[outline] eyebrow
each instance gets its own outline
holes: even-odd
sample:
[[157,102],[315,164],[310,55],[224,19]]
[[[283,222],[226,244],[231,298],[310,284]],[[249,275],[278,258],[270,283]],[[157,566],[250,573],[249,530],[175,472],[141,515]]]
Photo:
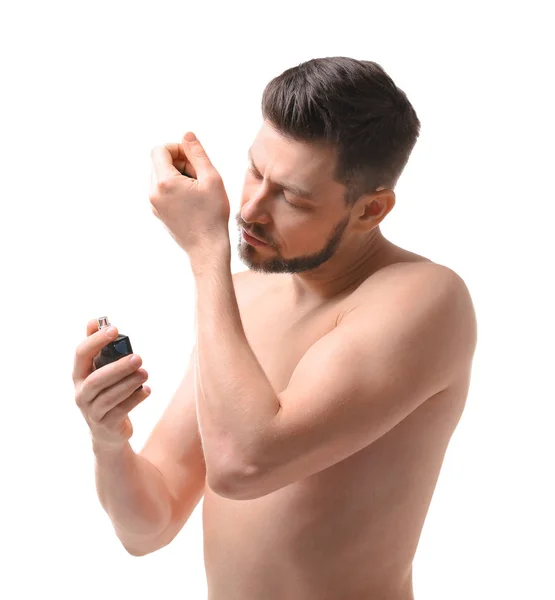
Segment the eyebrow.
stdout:
[[[313,199],[314,197],[313,193],[300,187],[291,184],[287,184],[283,182],[277,181],[276,184],[285,189],[300,197],[309,199]],[[255,170],[260,173],[253,160],[251,150],[249,147],[248,152],[248,158],[252,165]]]

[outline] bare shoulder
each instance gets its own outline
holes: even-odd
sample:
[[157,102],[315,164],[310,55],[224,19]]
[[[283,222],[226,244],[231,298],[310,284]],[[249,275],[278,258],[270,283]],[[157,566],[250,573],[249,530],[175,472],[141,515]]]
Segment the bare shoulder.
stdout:
[[[466,317],[471,320],[475,320],[475,313],[470,291],[463,277],[450,267],[430,261],[413,263],[408,265],[413,267],[411,275],[416,280],[422,281],[423,285],[422,292],[432,295],[437,292],[441,291],[445,287],[449,292],[446,300],[465,309]],[[401,271],[397,274],[401,277]]]
[[[423,290],[433,294],[434,288],[433,284],[438,285],[442,283],[449,286],[453,291],[454,297],[465,298],[471,302],[470,292],[463,278],[454,270],[446,266],[427,259],[415,261],[403,261],[390,264],[382,268],[367,279],[360,287],[360,295],[365,297],[369,295],[384,294],[390,293],[403,287],[414,285],[421,281],[424,286]],[[427,288],[425,284],[430,284]]]
[[381,269],[366,280],[353,295],[351,307],[366,305],[373,311],[394,311],[400,319],[404,319],[409,327],[411,319],[417,319],[420,312],[434,303],[450,323],[451,334],[459,340],[461,352],[469,357],[473,356],[477,341],[477,324],[476,315],[470,292],[463,278],[454,270],[444,265],[427,260],[395,263]]

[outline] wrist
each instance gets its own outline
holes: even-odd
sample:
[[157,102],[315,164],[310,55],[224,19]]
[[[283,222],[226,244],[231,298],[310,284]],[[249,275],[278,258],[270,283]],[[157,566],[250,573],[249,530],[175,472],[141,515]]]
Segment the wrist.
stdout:
[[197,248],[189,253],[191,269],[195,277],[202,276],[222,266],[230,268],[231,258],[231,249],[228,235],[227,237],[213,241],[209,244],[206,244]]
[[120,442],[108,442],[104,440],[93,439],[92,440],[93,451],[96,457],[100,459],[108,459],[120,457],[130,445],[128,441]]

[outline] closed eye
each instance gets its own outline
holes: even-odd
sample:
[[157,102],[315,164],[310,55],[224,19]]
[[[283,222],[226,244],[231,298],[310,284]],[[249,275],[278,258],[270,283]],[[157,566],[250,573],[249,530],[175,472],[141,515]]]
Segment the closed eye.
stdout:
[[[301,210],[309,210],[309,208],[302,206],[299,205],[288,200],[284,193],[282,193],[283,197],[285,198],[287,203],[293,207],[298,209]],[[254,170],[252,166],[248,166],[248,171],[257,179],[262,179],[261,175],[255,170]]]
[[260,174],[256,171],[250,166],[249,165],[248,170],[256,179],[260,179],[261,178]]

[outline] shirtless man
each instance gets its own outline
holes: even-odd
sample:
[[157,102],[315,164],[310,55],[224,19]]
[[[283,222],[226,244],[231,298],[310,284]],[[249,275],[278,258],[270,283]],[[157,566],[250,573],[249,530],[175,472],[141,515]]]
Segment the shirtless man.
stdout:
[[[128,444],[133,430],[127,414],[149,394],[149,387],[133,392],[148,376],[126,357],[93,372],[92,358],[110,340],[93,319],[87,325],[87,337],[77,349],[73,374],[77,402],[91,428],[99,498],[126,550],[138,557],[168,545],[180,531],[203,496],[204,555],[210,600],[413,600],[412,562],[448,444],[465,406],[477,336],[474,306],[463,280],[449,268],[394,245],[383,236],[378,225],[395,205],[394,181],[345,205],[345,187],[334,178],[335,148],[289,138],[267,116],[249,151],[249,166],[236,225],[267,243],[259,244],[242,233],[238,253],[250,270],[231,276],[223,238],[215,239],[215,222],[226,217],[221,181],[200,145],[168,145],[153,152],[156,194],[151,195],[154,211],[190,258],[197,288],[197,339],[185,376],[140,453],[136,454]],[[180,172],[213,185],[204,202],[186,194]],[[311,196],[290,191],[295,184]],[[347,65],[360,70],[361,63]]]

